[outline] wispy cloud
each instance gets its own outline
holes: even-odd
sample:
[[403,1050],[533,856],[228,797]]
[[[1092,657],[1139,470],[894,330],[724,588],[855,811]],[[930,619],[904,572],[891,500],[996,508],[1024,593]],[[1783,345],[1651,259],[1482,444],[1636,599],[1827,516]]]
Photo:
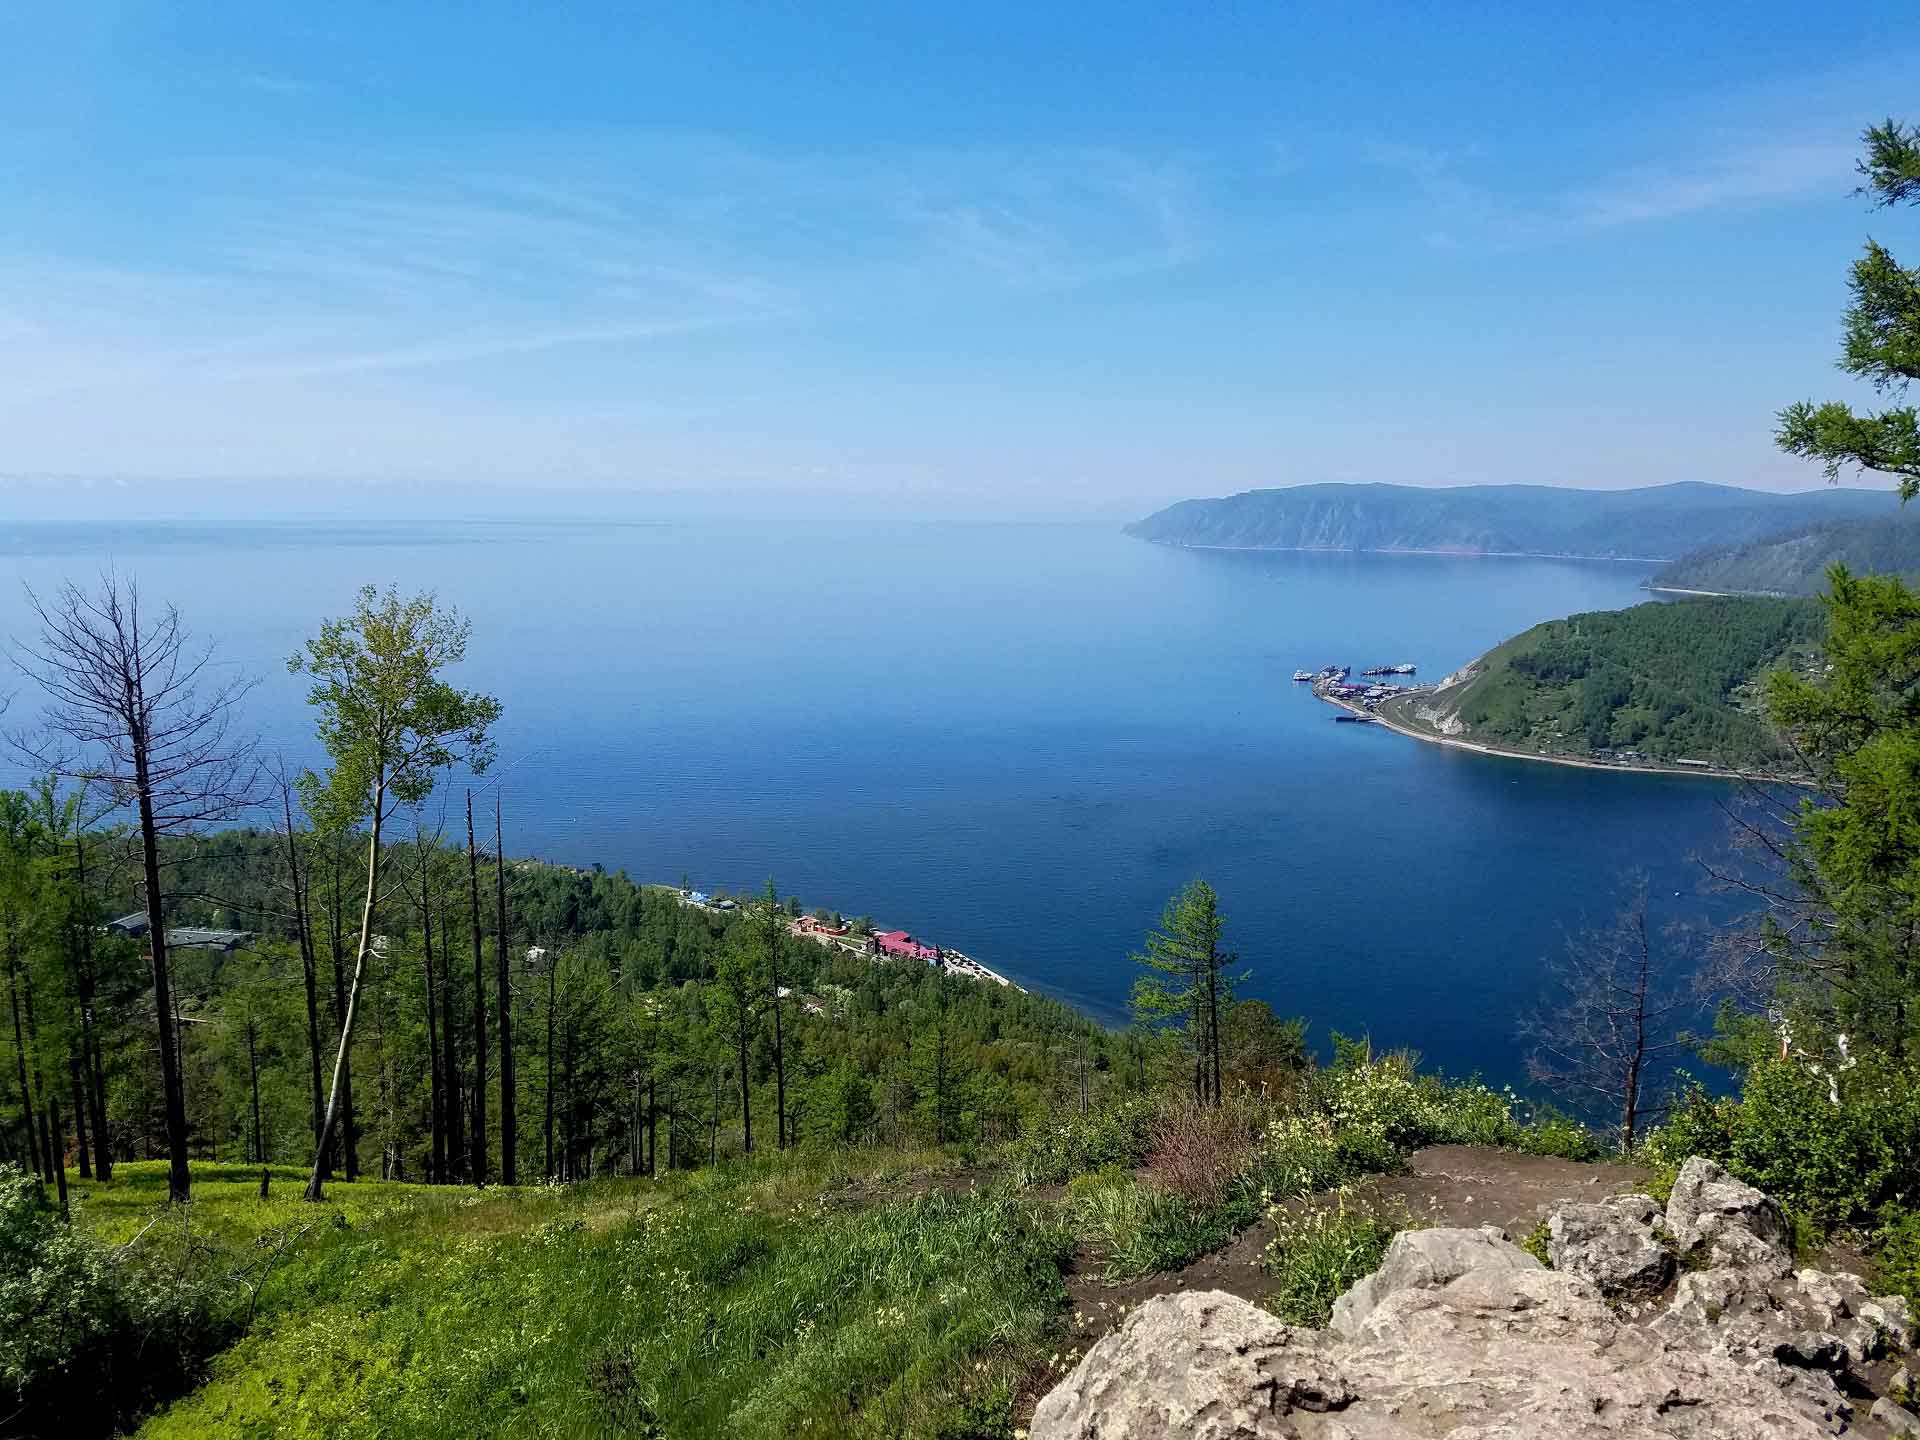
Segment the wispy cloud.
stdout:
[[1623,228],[1724,210],[1798,201],[1844,190],[1857,147],[1846,135],[1783,135],[1775,139],[1728,145],[1684,144],[1684,158],[1650,162],[1544,188],[1527,184],[1527,176],[1506,180],[1501,156],[1487,145],[1445,149],[1390,143],[1363,144],[1361,159],[1410,183],[1417,229],[1434,244],[1448,248],[1503,251],[1573,240]]
[[611,136],[569,146],[495,150],[469,164],[444,156],[340,158],[321,166],[212,161],[180,181],[196,195],[192,223],[168,238],[163,264],[134,249],[118,264],[0,255],[0,332],[47,343],[42,363],[19,366],[0,401],[189,366],[216,376],[320,376],[441,366],[583,346],[650,345],[668,337],[763,323],[961,302],[986,292],[1072,288],[1181,263],[1202,252],[1208,231],[1183,160],[1108,149],[888,150],[847,156],[767,154],[711,138]]

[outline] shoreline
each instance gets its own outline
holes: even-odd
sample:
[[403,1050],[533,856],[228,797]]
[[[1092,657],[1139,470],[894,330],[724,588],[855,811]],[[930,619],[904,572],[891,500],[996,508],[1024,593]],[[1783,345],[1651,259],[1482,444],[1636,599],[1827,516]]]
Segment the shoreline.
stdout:
[[1508,749],[1421,731],[1377,711],[1370,712],[1361,707],[1322,693],[1316,688],[1315,699],[1359,715],[1366,715],[1383,728],[1411,739],[1490,757],[1529,761],[1611,772],[1676,776],[1700,779],[1805,786],[1809,781],[1713,766],[1692,767],[1628,762],[1617,762]]

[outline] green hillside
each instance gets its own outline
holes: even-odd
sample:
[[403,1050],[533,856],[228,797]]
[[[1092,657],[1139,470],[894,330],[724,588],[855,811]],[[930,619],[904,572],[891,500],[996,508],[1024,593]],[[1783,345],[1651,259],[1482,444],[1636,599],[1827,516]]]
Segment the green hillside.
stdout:
[[1394,721],[1478,743],[1555,755],[1704,761],[1734,768],[1788,770],[1791,760],[1760,714],[1757,678],[1774,667],[1807,664],[1823,633],[1824,617],[1815,601],[1717,597],[1645,604],[1622,611],[1584,613],[1543,623],[1503,643],[1438,688],[1397,701],[1387,713]]
[[1902,511],[1893,516],[1863,520],[1808,523],[1764,539],[1746,543],[1703,547],[1659,569],[1648,583],[1655,587],[1734,594],[1813,595],[1824,590],[1826,573],[1836,563],[1854,572],[1920,576],[1920,516]]
[[1609,491],[1526,485],[1430,487],[1378,484],[1318,484],[1250,491],[1222,498],[1183,500],[1127,527],[1129,534],[1159,543],[1220,548],[1436,551],[1479,554],[1530,553],[1610,558],[1675,559],[1690,545],[1744,545],[1804,524],[1885,518],[1898,513],[1898,497],[1888,490],[1834,488],[1785,495],[1695,482]]

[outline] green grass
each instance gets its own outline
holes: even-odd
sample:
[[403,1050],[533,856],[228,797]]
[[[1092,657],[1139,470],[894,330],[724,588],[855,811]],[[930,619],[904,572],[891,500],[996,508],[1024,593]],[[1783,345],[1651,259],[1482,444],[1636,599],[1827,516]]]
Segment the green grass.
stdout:
[[1394,1235],[1411,1226],[1404,1216],[1388,1219],[1350,1206],[1344,1190],[1336,1193],[1334,1203],[1291,1208],[1276,1207],[1271,1215],[1275,1233],[1263,1256],[1263,1265],[1275,1278],[1275,1290],[1268,1302],[1270,1310],[1289,1323],[1319,1328],[1327,1324],[1334,1301],[1351,1286],[1377,1269]]
[[[334,1187],[327,1206],[302,1206],[295,1183],[262,1205],[257,1170],[198,1168],[190,1222],[210,1237],[243,1237],[308,1225],[267,1284],[253,1329],[214,1361],[206,1384],[146,1423],[142,1436],[742,1436],[933,1435],[1003,1431],[1017,1387],[1065,1296],[1059,1273],[1071,1241],[1045,1211],[1005,1190],[930,1193],[867,1205],[861,1188],[953,1168],[951,1161],[860,1155],[756,1161],[688,1175],[560,1189],[466,1192],[374,1183]],[[87,1227],[117,1239],[140,1232],[165,1184],[159,1168],[131,1166],[111,1185],[91,1187],[79,1213]]]

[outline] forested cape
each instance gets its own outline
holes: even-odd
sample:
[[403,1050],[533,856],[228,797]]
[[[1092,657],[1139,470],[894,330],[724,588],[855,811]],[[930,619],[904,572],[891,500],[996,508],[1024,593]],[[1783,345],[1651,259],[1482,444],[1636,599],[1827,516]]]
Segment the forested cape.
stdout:
[[1527,485],[1426,487],[1385,484],[1316,484],[1250,491],[1223,498],[1183,500],[1127,527],[1129,534],[1155,542],[1199,547],[1405,551],[1487,554],[1526,554],[1666,560],[1703,544],[1740,544],[1772,535],[1797,524],[1892,516],[1898,508],[1898,498],[1884,491],[1830,488],[1789,495],[1690,482],[1610,491]]
[[1761,681],[1767,673],[1784,668],[1803,673],[1815,670],[1826,619],[1817,601],[1713,596],[1646,604],[1619,611],[1589,612],[1539,624],[1501,644],[1436,689],[1392,703],[1390,716],[1480,743],[1570,757],[1629,751],[1653,759],[1706,761],[1719,766],[1787,772],[1794,768],[1792,756],[1764,715]]
[[1807,523],[1754,542],[1704,547],[1658,569],[1648,582],[1652,587],[1734,594],[1813,596],[1826,590],[1828,571],[1838,563],[1854,574],[1888,574],[1920,579],[1920,517],[1903,511],[1898,516],[1869,520]]

